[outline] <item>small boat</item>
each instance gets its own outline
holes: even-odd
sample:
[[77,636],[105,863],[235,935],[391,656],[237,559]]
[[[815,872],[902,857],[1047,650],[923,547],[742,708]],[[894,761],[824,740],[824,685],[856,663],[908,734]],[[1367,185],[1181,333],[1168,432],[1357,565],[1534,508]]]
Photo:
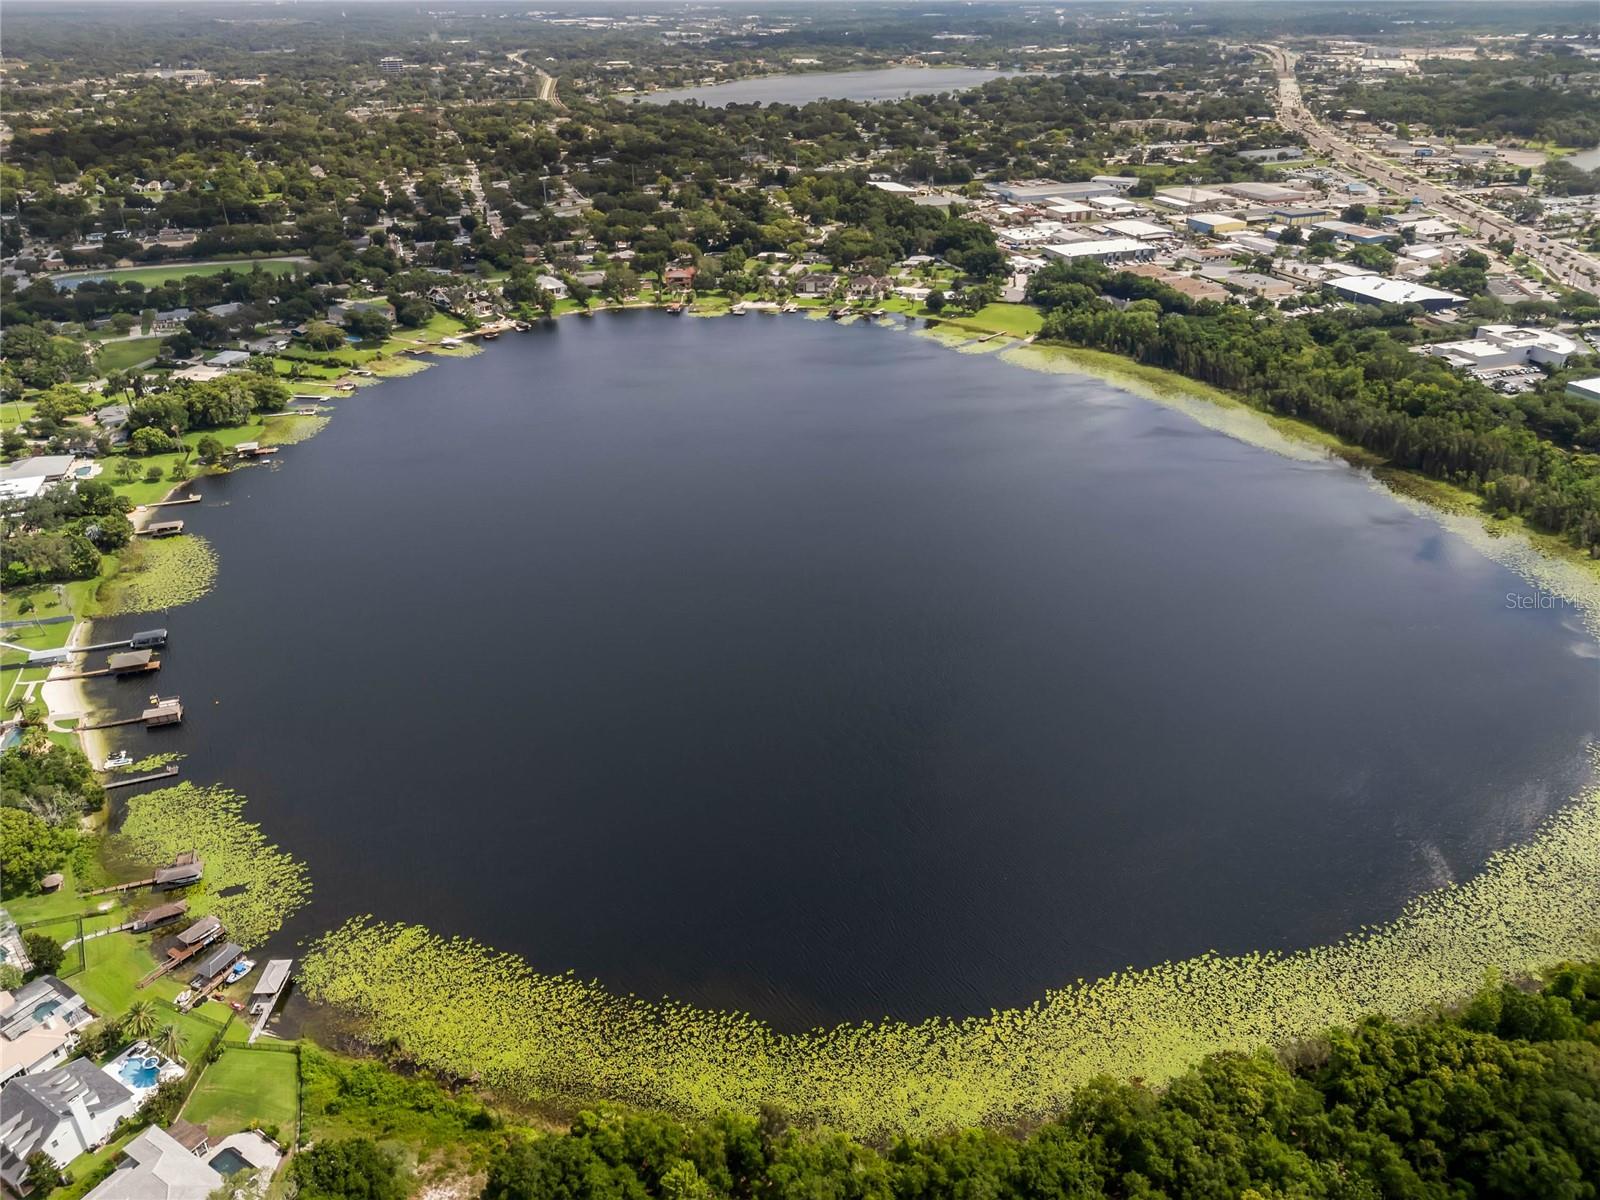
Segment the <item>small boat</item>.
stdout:
[[112,770],[132,765],[134,760],[131,754],[125,750],[120,750],[107,757],[103,765],[103,770]]
[[831,320],[841,320],[846,314],[846,310],[842,308],[836,308],[829,310],[828,316]]
[[874,318],[881,318],[887,316],[887,310],[880,308],[871,311],[870,316]]
[[253,960],[247,959],[242,959],[233,965],[229,972],[227,982],[232,983],[242,978],[254,968],[255,964]]
[[731,307],[730,310],[731,315],[738,316],[744,316],[747,310],[743,304],[736,304]]
[[492,340],[498,338],[499,334],[499,330],[484,331],[479,336],[484,340]]
[[680,303],[674,303],[666,306],[666,311],[672,315],[681,315],[684,309],[684,305]]

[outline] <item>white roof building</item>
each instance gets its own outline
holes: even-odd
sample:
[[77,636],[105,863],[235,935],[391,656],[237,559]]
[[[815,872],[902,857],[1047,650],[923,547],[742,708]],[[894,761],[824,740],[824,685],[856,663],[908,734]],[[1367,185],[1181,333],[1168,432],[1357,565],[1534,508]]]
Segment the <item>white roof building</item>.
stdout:
[[1417,304],[1431,311],[1465,303],[1466,297],[1450,292],[1405,281],[1369,274],[1328,281],[1327,286],[1355,300],[1380,304]]
[[1196,210],[1224,205],[1230,202],[1230,197],[1217,191],[1196,187],[1184,187],[1159,188],[1153,195],[1154,203],[1180,211]]
[[1138,219],[1120,219],[1102,223],[1096,227],[1097,230],[1117,237],[1132,238],[1145,241],[1170,239],[1176,237],[1176,232],[1169,228]]
[[1051,259],[1070,262],[1087,259],[1105,263],[1147,259],[1153,255],[1154,247],[1148,243],[1131,238],[1119,238],[1097,239],[1043,246],[1043,253]]
[[1595,402],[1600,404],[1600,377],[1569,381],[1565,390],[1566,395]]

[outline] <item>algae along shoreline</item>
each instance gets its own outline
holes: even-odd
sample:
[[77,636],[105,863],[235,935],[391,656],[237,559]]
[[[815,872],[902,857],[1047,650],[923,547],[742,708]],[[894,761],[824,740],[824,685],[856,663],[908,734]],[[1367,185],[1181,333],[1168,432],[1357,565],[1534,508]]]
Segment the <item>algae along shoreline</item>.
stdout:
[[[736,1013],[620,997],[597,984],[534,972],[522,958],[413,926],[356,921],[318,940],[302,967],[306,995],[360,1019],[374,1042],[391,1042],[421,1066],[484,1083],[520,1100],[563,1105],[607,1096],[693,1116],[770,1101],[867,1138],[933,1132],[957,1125],[1025,1121],[1055,1111],[1071,1089],[1100,1073],[1162,1081],[1205,1053],[1266,1043],[1282,1046],[1370,1012],[1409,1015],[1471,991],[1489,970],[1517,973],[1595,952],[1600,924],[1600,793],[1587,792],[1549,821],[1537,836],[1497,855],[1469,882],[1420,895],[1397,920],[1333,944],[1284,955],[1206,956],[1110,975],[987,1018],[840,1025],[816,1034],[786,1035]],[[1003,360],[1035,370],[1093,376],[1181,411],[1210,430],[1306,463],[1340,453],[1333,439],[1182,378],[1096,352],[1005,343],[995,347]],[[1600,608],[1595,573],[1517,531],[1494,537],[1490,523],[1464,508],[1452,511],[1401,492],[1400,500],[1536,585],[1579,604],[1592,621]]]
[[[1208,1053],[1288,1046],[1373,1014],[1410,1018],[1467,995],[1495,973],[1517,976],[1600,951],[1600,791],[1590,791],[1558,815],[1531,841],[1499,853],[1475,879],[1418,897],[1397,920],[1335,943],[1287,955],[1206,956],[1113,975],[1048,994],[1034,1005],[981,1018],[845,1026],[803,1035],[780,1035],[750,1017],[611,995],[596,983],[533,972],[524,961],[461,938],[443,938],[421,927],[356,920],[321,939],[302,963],[301,984],[309,996],[358,1018],[373,1043],[388,1043],[422,1066],[531,1102],[570,1104],[608,1098],[697,1118],[769,1104],[870,1140],[925,1135],[970,1125],[1004,1125],[1041,1119],[1059,1110],[1074,1089],[1101,1075],[1163,1083]],[[464,980],[471,980],[472,1005],[457,998]]]

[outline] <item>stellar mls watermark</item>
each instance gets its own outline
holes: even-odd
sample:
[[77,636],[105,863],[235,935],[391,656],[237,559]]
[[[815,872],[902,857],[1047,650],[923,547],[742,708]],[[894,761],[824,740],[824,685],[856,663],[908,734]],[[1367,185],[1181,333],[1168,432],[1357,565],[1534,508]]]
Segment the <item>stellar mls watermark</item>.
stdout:
[[1561,595],[1541,589],[1525,592],[1507,592],[1504,597],[1505,609],[1519,611],[1560,611],[1577,610],[1580,606],[1574,601]]

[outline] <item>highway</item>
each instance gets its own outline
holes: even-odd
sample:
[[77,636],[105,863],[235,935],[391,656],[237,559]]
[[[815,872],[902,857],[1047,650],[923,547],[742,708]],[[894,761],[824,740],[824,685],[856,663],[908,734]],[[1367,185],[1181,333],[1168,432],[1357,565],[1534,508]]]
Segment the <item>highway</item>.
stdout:
[[1277,116],[1282,127],[1303,133],[1312,149],[1330,156],[1338,166],[1402,195],[1415,196],[1436,211],[1451,218],[1485,239],[1500,240],[1508,237],[1550,278],[1579,289],[1596,290],[1600,285],[1600,261],[1517,224],[1500,213],[1362,149],[1339,132],[1319,122],[1304,104],[1295,71],[1298,55],[1274,44],[1255,47],[1270,58],[1278,81]]

